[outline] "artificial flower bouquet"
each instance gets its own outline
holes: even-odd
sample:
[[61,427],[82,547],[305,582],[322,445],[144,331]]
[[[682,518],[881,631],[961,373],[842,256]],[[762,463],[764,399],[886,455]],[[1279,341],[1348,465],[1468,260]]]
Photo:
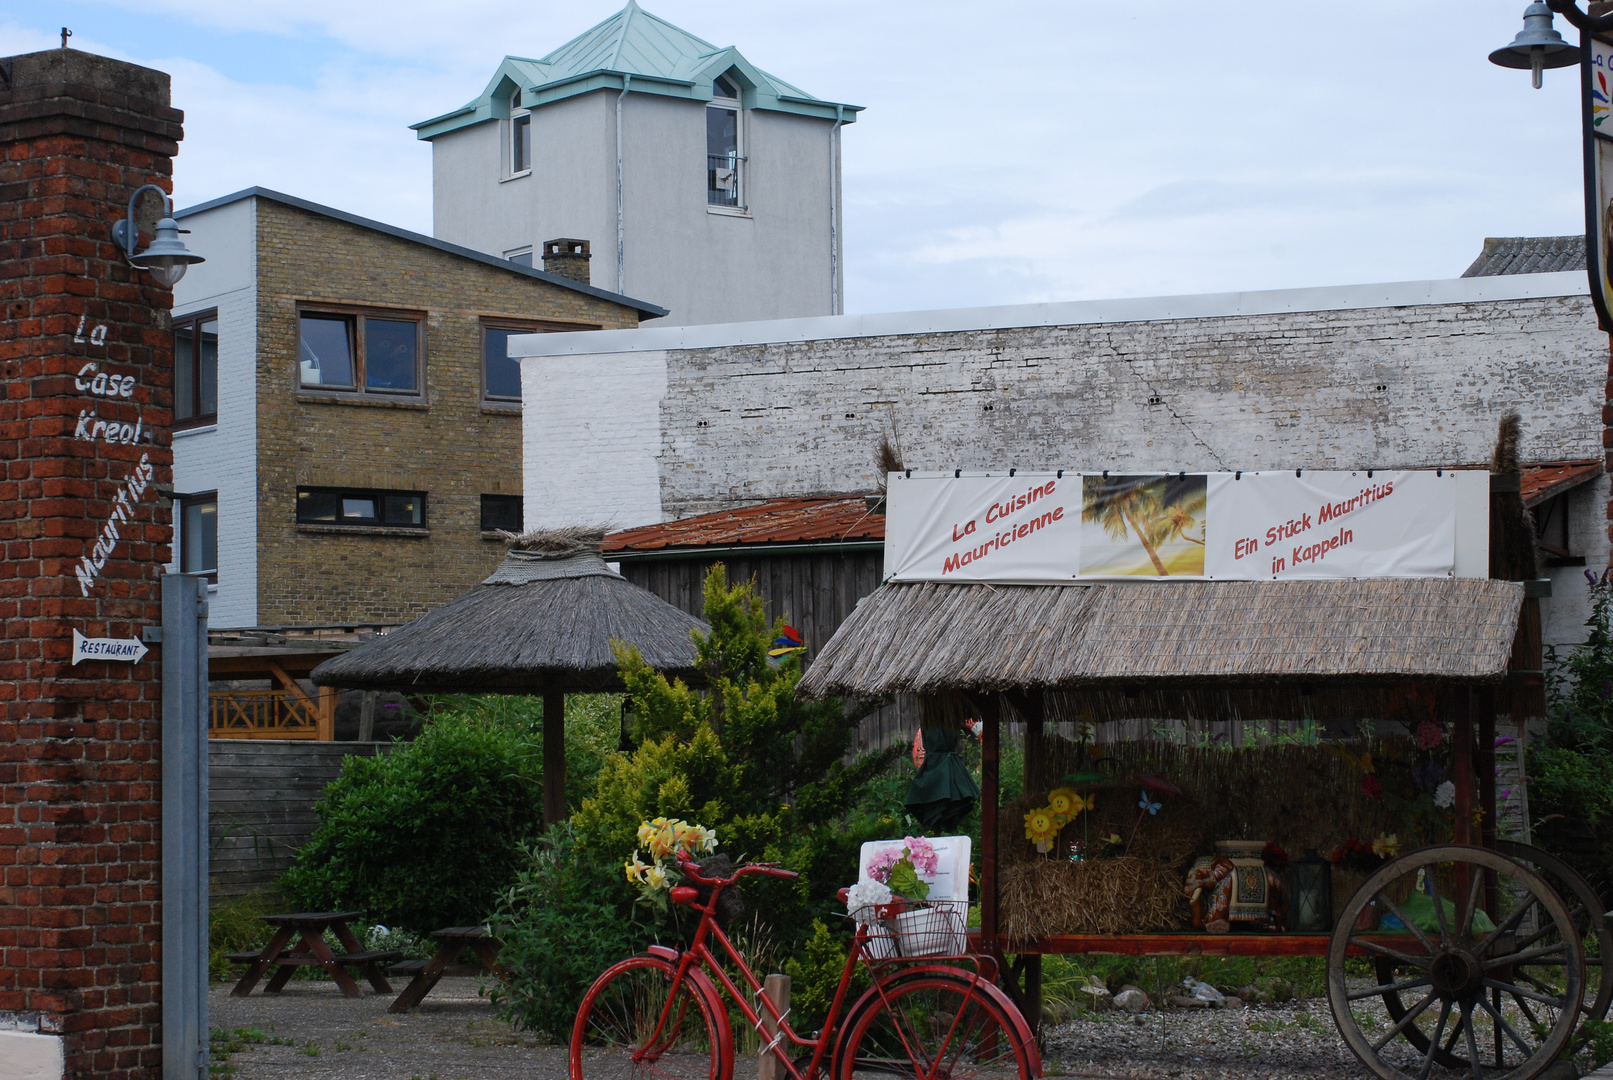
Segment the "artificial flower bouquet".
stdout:
[[847,891],[846,904],[849,915],[859,924],[870,928],[869,955],[873,960],[893,956],[939,955],[963,950],[962,916],[968,901],[931,900],[929,879],[935,879],[941,858],[928,838],[909,836],[896,845],[877,852],[867,863],[866,876]]
[[[627,880],[638,888],[642,902],[650,903],[664,911],[668,909],[668,898],[671,888],[681,882],[683,875],[678,869],[678,855],[691,859],[714,852],[719,843],[715,830],[673,819],[658,817],[642,823],[637,832],[638,846],[624,865]],[[643,861],[640,853],[648,853],[650,862]]]

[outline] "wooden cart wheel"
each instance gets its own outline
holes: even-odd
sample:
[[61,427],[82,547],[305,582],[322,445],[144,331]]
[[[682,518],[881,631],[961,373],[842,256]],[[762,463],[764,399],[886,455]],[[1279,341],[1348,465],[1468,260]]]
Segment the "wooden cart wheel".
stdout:
[[[1495,843],[1495,850],[1539,874],[1566,902],[1581,938],[1586,973],[1581,1006],[1581,1029],[1573,1045],[1580,1045],[1588,1037],[1582,1024],[1588,1019],[1604,1019],[1613,998],[1613,965],[1603,965],[1602,957],[1613,957],[1613,935],[1601,902],[1592,886],[1566,863],[1544,851],[1529,845],[1502,840]],[[1391,1020],[1400,1021],[1409,1006],[1399,990],[1384,992],[1383,1001]],[[1394,985],[1395,960],[1379,956],[1375,962],[1379,985]],[[1436,1062],[1449,1068],[1463,1069],[1467,1064],[1458,1047],[1452,1053],[1436,1053]],[[1410,1026],[1404,1036],[1420,1050],[1427,1051],[1427,1039],[1417,1027]]]
[[1613,937],[1602,901],[1590,883],[1564,861],[1534,846],[1499,839],[1495,845],[1496,851],[1536,871],[1566,901],[1581,937],[1586,974],[1580,1019],[1604,1020],[1613,1001],[1613,962]]
[[[1534,871],[1496,852],[1463,844],[1429,847],[1391,861],[1372,874],[1345,906],[1330,941],[1327,968],[1329,1001],[1339,1033],[1364,1065],[1383,1080],[1426,1080],[1435,1064],[1458,1067],[1474,1080],[1531,1080],[1554,1062],[1572,1039],[1584,992],[1584,956],[1574,920],[1562,898]],[[1427,926],[1402,918],[1402,906],[1425,881]],[[1368,905],[1375,904],[1380,917],[1400,919],[1405,929],[1355,929]],[[1376,977],[1348,977],[1345,960],[1352,955],[1388,962],[1371,965]],[[1490,882],[1500,909],[1492,929],[1482,910]],[[1400,1003],[1400,1016],[1390,1017],[1384,998]]]

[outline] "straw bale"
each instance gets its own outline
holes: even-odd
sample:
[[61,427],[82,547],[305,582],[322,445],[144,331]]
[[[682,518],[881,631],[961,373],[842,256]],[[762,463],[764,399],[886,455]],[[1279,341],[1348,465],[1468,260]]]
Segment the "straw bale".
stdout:
[[[805,695],[880,698],[901,694],[1051,689],[1133,693],[1146,684],[1162,694],[1257,687],[1288,694],[1360,687],[1364,679],[1375,688],[1409,680],[1498,680],[1506,670],[1523,598],[1517,583],[1478,579],[1420,578],[1265,582],[1205,581],[1040,586],[888,583],[862,601],[819,654],[799,686]],[[1235,701],[1203,701],[1208,712],[1224,713]]]
[[1154,860],[1133,856],[1073,863],[1063,859],[1028,861],[1003,868],[1000,878],[1000,928],[1010,943],[1026,943],[1060,933],[1107,933],[1165,931],[1181,928],[1188,922],[1189,911],[1180,873]]

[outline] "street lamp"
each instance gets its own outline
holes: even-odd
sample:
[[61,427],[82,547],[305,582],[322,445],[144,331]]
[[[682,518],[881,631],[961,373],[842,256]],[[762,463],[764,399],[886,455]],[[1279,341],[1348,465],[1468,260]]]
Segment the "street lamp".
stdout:
[[[158,283],[171,288],[183,277],[189,265],[205,261],[203,257],[188,250],[179,238],[180,231],[172,215],[172,207],[165,192],[159,186],[148,184],[138,189],[130,198],[126,218],[115,223],[112,230],[113,240],[124,249],[128,261],[134,266],[148,270]],[[135,221],[135,208],[139,198],[147,191],[157,192],[163,201],[163,215],[156,225],[154,239],[146,251],[136,254],[138,231]]]
[[1542,86],[1542,74],[1544,69],[1569,66],[1579,61],[1577,47],[1567,43],[1553,27],[1552,8],[1540,0],[1536,0],[1524,11],[1524,27],[1510,44],[1490,53],[1489,58],[1492,63],[1508,68],[1532,70],[1532,86],[1539,90]]

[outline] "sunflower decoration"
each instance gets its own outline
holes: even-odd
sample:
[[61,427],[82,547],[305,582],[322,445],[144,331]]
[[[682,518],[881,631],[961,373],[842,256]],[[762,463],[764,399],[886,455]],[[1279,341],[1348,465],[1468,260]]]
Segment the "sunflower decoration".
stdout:
[[1051,851],[1062,824],[1058,817],[1049,806],[1031,811],[1024,816],[1026,838],[1035,842],[1036,848],[1039,853],[1045,854]]
[[1048,808],[1055,816],[1061,825],[1073,819],[1080,811],[1081,796],[1073,790],[1068,788],[1059,788],[1052,791],[1048,797]]

